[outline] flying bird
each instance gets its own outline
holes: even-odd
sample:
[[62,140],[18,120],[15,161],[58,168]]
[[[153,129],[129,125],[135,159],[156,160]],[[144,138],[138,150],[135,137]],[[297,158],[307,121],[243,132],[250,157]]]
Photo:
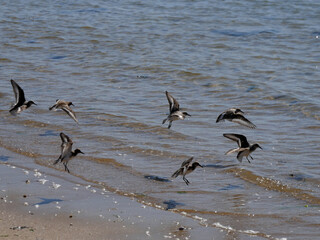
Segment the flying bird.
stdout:
[[183,177],[183,179],[188,186],[190,182],[185,178],[186,175],[194,171],[198,166],[202,168],[204,167],[197,162],[191,163],[193,159],[193,157],[192,157],[187,160],[186,160],[182,163],[180,168],[175,172],[173,174],[171,177],[174,178],[179,177],[177,176],[182,175]]
[[9,111],[10,113],[14,115],[17,113],[19,113],[28,108],[33,104],[36,105],[33,101],[26,101],[23,89],[13,80],[11,78],[11,84],[13,88],[13,91],[15,95],[15,99],[16,101],[15,103]]
[[247,157],[246,158],[250,164],[251,163],[249,159],[247,158],[250,157],[253,161],[253,157],[250,154],[258,148],[262,149],[259,144],[256,143],[251,145],[248,143],[247,139],[244,135],[236,134],[223,134],[223,136],[227,138],[237,142],[238,146],[239,147],[235,149],[231,149],[225,153],[227,155],[236,152],[238,152],[237,157],[238,161],[241,162],[242,162],[243,157]]
[[54,165],[60,162],[62,162],[65,168],[65,171],[68,171],[69,174],[70,172],[68,168],[67,165],[70,159],[76,156],[80,153],[83,154],[85,154],[79,149],[75,149],[75,151],[72,151],[72,147],[73,143],[71,139],[66,135],[62,132],[60,134],[61,141],[62,139],[61,150],[61,154],[58,159],[54,162]]
[[169,109],[170,113],[167,118],[163,120],[162,124],[163,124],[167,121],[169,121],[168,129],[170,129],[173,121],[177,120],[181,120],[185,119],[186,116],[192,116],[186,112],[184,112],[180,111],[180,109],[178,101],[171,95],[166,91],[166,95],[168,100],[169,105]]
[[256,125],[255,125],[245,117],[244,118],[244,113],[241,109],[237,108],[231,108],[226,111],[220,114],[217,119],[216,122],[217,123],[221,121],[227,120],[233,122],[237,123],[244,126],[251,128],[256,128]]
[[57,99],[55,104],[51,107],[49,108],[50,112],[52,110],[56,111],[60,109],[67,113],[75,122],[79,124],[79,123],[76,117],[75,113],[71,108],[70,106],[72,105],[74,106],[72,102],[65,101],[63,100]]

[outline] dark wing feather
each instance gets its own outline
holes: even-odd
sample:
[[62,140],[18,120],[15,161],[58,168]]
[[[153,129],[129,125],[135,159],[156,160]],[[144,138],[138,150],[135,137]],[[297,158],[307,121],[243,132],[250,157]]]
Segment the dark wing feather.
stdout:
[[177,171],[173,173],[171,177],[174,178],[175,178],[182,174],[183,170],[183,168],[178,169]]
[[218,121],[223,121],[224,119],[225,112],[221,113],[217,118],[216,123],[220,122]]
[[15,95],[15,99],[16,101],[12,108],[8,111],[13,114],[18,110],[18,108],[24,104],[26,100],[25,99],[24,92],[20,86],[13,80],[11,78],[11,82],[13,89],[13,91]]
[[184,161],[181,165],[181,168],[187,167],[191,162],[193,159],[193,157],[189,158],[189,159]]
[[174,171],[173,175],[170,177],[175,178],[180,175],[182,175],[186,172],[184,171],[187,171],[188,167],[192,161],[193,159],[193,157],[189,158],[188,160],[186,160],[182,163],[180,168],[175,172]]
[[64,105],[61,109],[67,113],[74,121],[78,123],[78,119],[77,121],[76,116],[74,112],[68,105]]
[[73,143],[71,139],[66,135],[62,132],[60,133],[60,137],[62,141],[62,143]]
[[236,134],[223,134],[223,136],[237,142],[237,143],[240,149],[241,148],[246,148],[250,146],[245,136],[244,135]]
[[174,112],[179,110],[179,104],[177,100],[171,95],[166,91],[166,95],[169,103],[169,106],[170,114]]
[[250,128],[256,128],[256,126],[250,121],[242,115],[238,114],[236,114],[234,118],[231,121]]
[[15,96],[16,102],[17,105],[18,103],[22,105],[26,100],[25,101],[25,97],[23,89],[13,80],[11,80],[11,82]]

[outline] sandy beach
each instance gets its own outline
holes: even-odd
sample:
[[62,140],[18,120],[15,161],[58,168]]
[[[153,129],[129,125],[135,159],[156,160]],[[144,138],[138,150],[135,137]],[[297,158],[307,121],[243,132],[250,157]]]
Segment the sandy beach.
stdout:
[[128,239],[208,239],[208,235],[212,239],[221,239],[225,234],[221,230],[213,228],[189,218],[176,213],[147,206],[138,202],[134,198],[126,197],[82,183],[80,179],[74,178],[75,183],[63,179],[67,173],[59,172],[60,177],[56,175],[53,169],[47,169],[40,167],[33,169],[22,168],[6,162],[0,164],[0,194],[1,198],[0,205],[0,239]]

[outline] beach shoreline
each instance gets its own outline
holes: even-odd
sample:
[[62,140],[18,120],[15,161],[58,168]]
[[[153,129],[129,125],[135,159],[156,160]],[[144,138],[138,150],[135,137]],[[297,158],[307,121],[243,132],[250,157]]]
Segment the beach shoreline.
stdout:
[[197,221],[176,213],[159,209],[141,204],[135,198],[122,196],[104,189],[100,189],[87,184],[78,178],[80,183],[70,182],[55,175],[68,174],[64,172],[56,173],[54,169],[50,169],[40,166],[33,170],[22,168],[7,162],[0,164],[0,239],[128,239],[196,239],[208,239],[208,235],[213,239],[221,239],[226,233],[218,229],[201,224]]

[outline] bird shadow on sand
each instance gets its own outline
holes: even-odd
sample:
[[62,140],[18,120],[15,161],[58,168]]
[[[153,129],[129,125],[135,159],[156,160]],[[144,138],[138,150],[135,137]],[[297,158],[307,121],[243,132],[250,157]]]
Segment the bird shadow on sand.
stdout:
[[162,203],[168,206],[164,209],[167,210],[168,210],[176,208],[178,206],[184,206],[185,204],[177,202],[173,200],[167,200],[169,201],[165,201]]
[[32,204],[35,205],[44,205],[49,204],[53,202],[61,202],[64,200],[60,199],[48,198],[39,198],[42,200],[38,203]]
[[8,156],[1,155],[0,157],[0,161],[5,162],[7,162],[8,161],[10,157]]

